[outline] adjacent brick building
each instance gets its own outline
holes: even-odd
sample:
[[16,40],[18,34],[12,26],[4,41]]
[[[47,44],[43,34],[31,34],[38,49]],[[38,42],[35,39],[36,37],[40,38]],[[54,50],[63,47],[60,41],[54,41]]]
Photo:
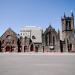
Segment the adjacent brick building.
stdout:
[[7,51],[11,52],[15,51],[13,52],[17,52],[17,40],[18,38],[16,33],[10,28],[8,28],[5,32],[0,38],[1,42],[1,48],[2,52],[7,52]]

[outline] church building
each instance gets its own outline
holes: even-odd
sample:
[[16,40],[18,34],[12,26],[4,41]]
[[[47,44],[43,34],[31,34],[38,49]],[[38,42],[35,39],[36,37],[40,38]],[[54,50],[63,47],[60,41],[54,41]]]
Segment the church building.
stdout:
[[[21,29],[19,34],[17,34],[10,28],[8,28],[5,32],[0,38],[0,52],[75,52],[75,32],[74,21],[74,17],[73,12],[71,12],[71,16],[67,16],[64,14],[65,15],[61,18],[62,32],[61,34],[59,30],[57,32],[50,24],[45,30],[44,32],[43,29],[39,27],[33,26],[25,26],[22,28]],[[61,36],[62,38],[62,39],[60,38]],[[62,37],[61,35],[62,33]]]
[[44,50],[48,52],[60,52],[60,34],[61,33],[57,32],[56,31],[51,25],[47,28],[46,28],[45,32],[43,34],[43,40]]
[[1,47],[0,51],[3,52],[18,52],[17,43],[18,38],[16,33],[10,28],[8,28],[5,32],[0,38],[1,42]]
[[71,16],[68,16],[68,18],[65,14],[65,12],[63,18],[61,18],[62,28],[62,38],[63,38],[62,42],[61,46],[62,45],[60,49],[61,49],[62,52],[75,52],[75,34],[74,21],[74,16],[72,11]]

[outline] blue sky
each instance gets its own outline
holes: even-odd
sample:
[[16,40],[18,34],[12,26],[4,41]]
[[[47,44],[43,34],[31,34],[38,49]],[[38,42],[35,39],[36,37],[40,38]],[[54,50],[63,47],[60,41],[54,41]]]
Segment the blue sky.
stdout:
[[61,15],[62,17],[65,11],[66,15],[70,15],[71,11],[72,10],[75,15],[75,0],[0,0],[0,35],[2,35],[5,30],[10,27],[11,28],[17,33],[19,33],[21,27],[26,25],[30,26],[28,25],[38,26],[42,28],[45,28],[49,26],[50,23],[56,30],[57,30],[61,28]]

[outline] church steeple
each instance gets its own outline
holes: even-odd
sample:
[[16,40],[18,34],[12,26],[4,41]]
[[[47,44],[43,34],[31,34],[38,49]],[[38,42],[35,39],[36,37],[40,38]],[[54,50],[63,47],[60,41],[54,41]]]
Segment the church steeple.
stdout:
[[71,9],[71,16],[74,17],[73,11]]
[[61,20],[62,24],[62,33],[64,38],[68,36],[70,36],[68,35],[74,33],[74,20],[73,16],[74,18],[73,12],[71,12],[71,16],[65,16],[65,13],[64,16]]
[[60,30],[58,28],[58,36],[60,40]]
[[66,16],[64,11],[64,13],[64,19]]
[[74,21],[73,16],[74,18],[73,13],[74,12],[71,12],[71,16],[69,17],[65,16],[65,12],[64,15],[64,16],[61,21],[62,21],[62,31],[73,31],[74,29]]

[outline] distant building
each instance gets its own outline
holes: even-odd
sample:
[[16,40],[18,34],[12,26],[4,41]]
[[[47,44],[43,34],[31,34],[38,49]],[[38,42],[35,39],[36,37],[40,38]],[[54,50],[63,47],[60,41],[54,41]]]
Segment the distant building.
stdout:
[[[27,47],[29,47],[28,51],[32,51],[37,51],[41,50],[42,42],[42,29],[40,27],[32,26],[23,26],[25,27],[21,28],[20,33],[20,35],[25,41],[27,37],[30,41],[29,42],[29,46]],[[22,44],[25,46],[26,46],[24,43]],[[26,51],[28,50],[25,50],[25,47],[24,50],[25,51]],[[23,42],[24,42],[24,41],[23,40]]]

